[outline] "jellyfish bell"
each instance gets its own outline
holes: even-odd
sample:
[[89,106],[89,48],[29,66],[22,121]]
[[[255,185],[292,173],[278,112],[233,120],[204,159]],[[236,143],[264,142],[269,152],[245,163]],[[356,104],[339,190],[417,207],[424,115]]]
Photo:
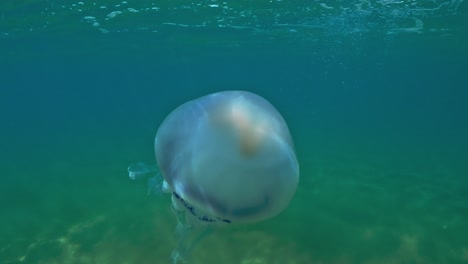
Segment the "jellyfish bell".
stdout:
[[163,121],[157,132],[154,145],[157,163],[161,174],[166,182],[166,188],[173,193],[173,207],[196,221],[204,222],[235,223],[255,222],[270,218],[278,214],[286,208],[295,193],[299,178],[299,168],[292,141],[287,125],[280,113],[266,100],[255,94],[243,91],[225,91],[204,96],[179,106]]

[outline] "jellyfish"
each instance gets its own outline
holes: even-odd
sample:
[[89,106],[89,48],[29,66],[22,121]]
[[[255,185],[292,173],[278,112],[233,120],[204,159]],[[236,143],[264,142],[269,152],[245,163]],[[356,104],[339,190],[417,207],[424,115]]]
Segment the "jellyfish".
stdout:
[[172,253],[172,263],[186,260],[194,244],[208,232],[202,232],[197,236],[191,236],[197,228],[242,223],[250,223],[265,220],[276,216],[288,206],[296,190],[299,179],[299,167],[292,140],[287,124],[279,112],[265,99],[253,93],[245,91],[224,91],[207,95],[183,104],[170,113],[158,128],[154,143],[157,166],[138,163],[128,167],[129,177],[133,179],[149,177],[149,192],[162,192],[171,194],[172,208],[177,220],[176,234],[179,241],[177,246]]

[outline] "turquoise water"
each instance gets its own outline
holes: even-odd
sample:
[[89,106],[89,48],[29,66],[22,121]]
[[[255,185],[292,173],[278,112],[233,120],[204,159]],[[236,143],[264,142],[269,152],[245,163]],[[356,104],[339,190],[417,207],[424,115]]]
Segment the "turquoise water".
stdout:
[[215,91],[238,89],[252,91],[265,97],[282,113],[290,128],[301,168],[299,188],[289,207],[277,217],[260,223],[217,228],[194,247],[189,263],[263,264],[366,263],[468,263],[468,92],[468,42],[467,3],[462,1],[200,1],[105,1],[2,1],[0,10],[0,263],[171,263],[170,255],[177,242],[174,233],[176,221],[171,211],[169,196],[147,197],[146,181],[130,181],[126,166],[139,161],[154,163],[153,142],[157,127],[171,111],[184,102]]

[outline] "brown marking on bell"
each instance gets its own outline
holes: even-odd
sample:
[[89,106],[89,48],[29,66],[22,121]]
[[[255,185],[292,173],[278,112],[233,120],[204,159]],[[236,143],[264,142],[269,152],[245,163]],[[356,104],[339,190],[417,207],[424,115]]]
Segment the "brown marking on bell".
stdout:
[[241,153],[245,156],[250,157],[256,154],[258,151],[263,140],[263,135],[254,127],[247,127],[239,131],[239,139],[240,149]]

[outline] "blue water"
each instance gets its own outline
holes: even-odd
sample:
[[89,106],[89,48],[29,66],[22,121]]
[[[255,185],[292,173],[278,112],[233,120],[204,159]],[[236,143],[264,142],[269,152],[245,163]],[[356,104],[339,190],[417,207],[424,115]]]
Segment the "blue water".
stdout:
[[68,2],[33,1],[8,1],[0,3],[0,263],[170,263],[170,253],[178,245],[174,233],[176,221],[170,209],[170,196],[147,197],[146,181],[133,181],[128,178],[127,166],[136,162],[154,163],[153,142],[157,127],[171,111],[184,102],[217,91],[238,89],[254,92],[269,100],[284,115],[293,137],[301,169],[298,191],[287,210],[271,220],[249,225],[235,225],[217,229],[198,243],[191,254],[190,263],[260,264],[367,263],[468,263],[468,162],[468,42],[467,3],[462,1],[380,1],[360,2],[244,1],[162,2],[138,1]]

